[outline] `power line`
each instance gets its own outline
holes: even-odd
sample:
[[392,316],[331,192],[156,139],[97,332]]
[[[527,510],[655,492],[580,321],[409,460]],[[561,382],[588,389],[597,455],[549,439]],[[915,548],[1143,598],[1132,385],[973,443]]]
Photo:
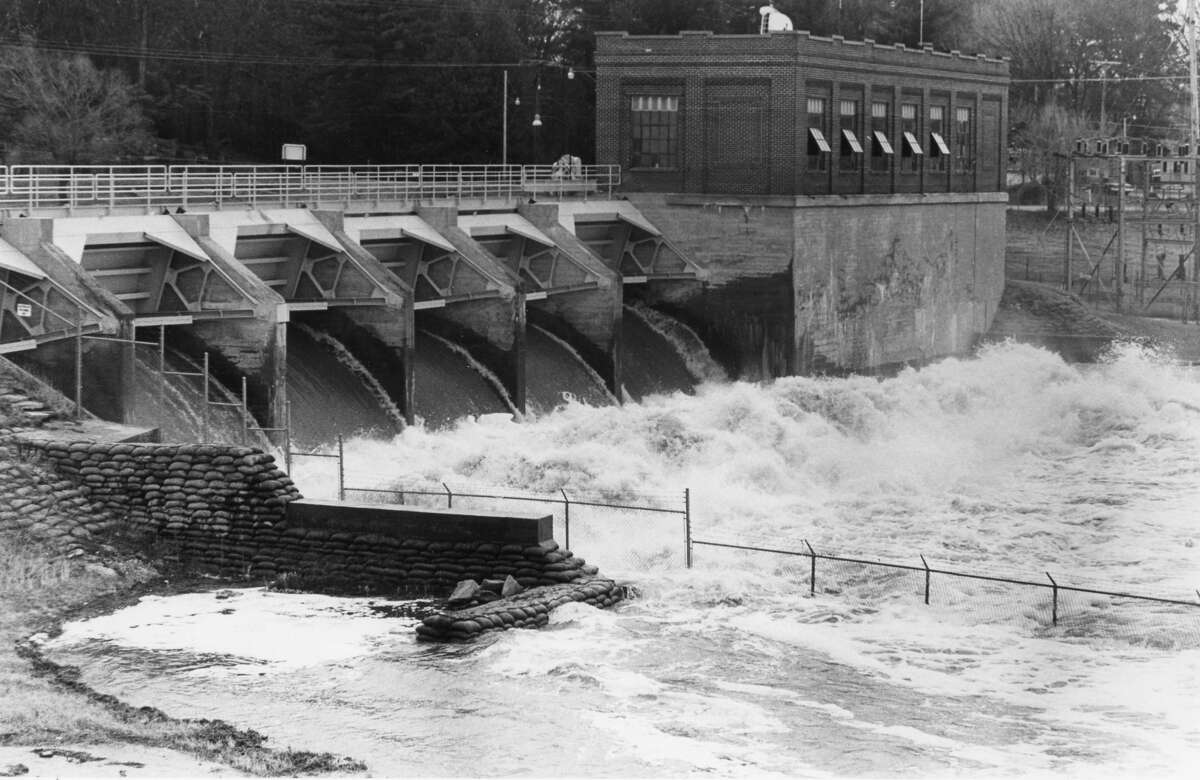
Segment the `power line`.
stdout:
[[[192,50],[153,48],[142,49],[132,46],[105,44],[81,45],[58,41],[42,41],[30,42],[0,36],[0,47],[13,48],[30,48],[64,54],[87,54],[108,57],[139,59],[143,58],[179,62],[262,65],[267,66],[344,66],[366,68],[419,68],[442,69],[446,68],[479,69],[515,68],[531,64],[530,60],[506,62],[436,62],[402,61],[360,58],[256,55],[239,52],[203,52]],[[540,61],[540,64],[559,65],[552,61]]]
[[1160,75],[1156,76],[1101,77],[1065,77],[1041,79],[1010,79],[1010,84],[1030,84],[1045,83],[1049,84],[1068,83],[1110,83],[1156,81],[1175,81],[1188,79],[1188,75]]

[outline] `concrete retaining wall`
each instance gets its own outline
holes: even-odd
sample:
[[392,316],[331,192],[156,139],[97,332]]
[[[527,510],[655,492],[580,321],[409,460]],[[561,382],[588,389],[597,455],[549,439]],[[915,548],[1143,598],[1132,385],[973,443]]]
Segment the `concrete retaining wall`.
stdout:
[[911,361],[916,362],[969,350],[988,329],[1004,289],[1005,196],[991,193],[945,193],[928,195],[872,195],[800,198],[711,198],[687,195],[630,194],[630,200],[688,256],[704,268],[708,278],[700,290],[683,286],[657,292],[648,302],[677,314],[698,331],[718,359],[742,379],[764,379],[785,374],[866,371]]

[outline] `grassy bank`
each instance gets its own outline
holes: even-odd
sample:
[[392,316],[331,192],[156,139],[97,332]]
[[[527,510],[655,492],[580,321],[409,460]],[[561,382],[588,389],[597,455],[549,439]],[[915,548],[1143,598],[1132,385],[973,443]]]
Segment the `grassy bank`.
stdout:
[[3,533],[0,537],[0,635],[0,745],[53,746],[120,743],[169,748],[252,775],[290,775],[328,772],[347,773],[365,768],[356,762],[327,754],[266,747],[266,738],[254,731],[237,729],[220,721],[174,719],[155,709],[131,707],[112,697],[95,692],[77,680],[74,670],[47,662],[37,649],[36,635],[53,635],[63,619],[93,612],[105,612],[148,592],[195,589],[196,583],[169,583],[159,570],[132,556],[115,553],[82,555],[69,559],[30,540]]
[[[81,745],[124,745],[168,749],[250,775],[291,775],[333,772],[343,774],[365,769],[357,762],[329,754],[268,747],[263,735],[218,721],[175,719],[153,708],[135,708],[81,684],[75,670],[49,662],[40,652],[38,639],[55,635],[64,620],[111,611],[145,594],[201,589],[207,584],[188,580],[149,561],[155,560],[128,540],[54,546],[18,531],[0,530],[0,747],[65,748]],[[5,501],[22,489],[9,471],[0,498]],[[0,460],[11,463],[17,455],[0,445]],[[0,409],[0,429],[12,420]],[[39,478],[36,468],[31,466],[29,479]]]

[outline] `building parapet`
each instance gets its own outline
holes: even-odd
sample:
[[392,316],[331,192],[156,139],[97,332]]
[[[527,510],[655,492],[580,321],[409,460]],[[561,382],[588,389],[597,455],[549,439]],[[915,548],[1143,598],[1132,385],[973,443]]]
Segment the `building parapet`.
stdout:
[[860,61],[892,68],[928,68],[940,71],[951,69],[960,77],[967,74],[1007,83],[1009,76],[1009,60],[980,54],[970,55],[958,51],[944,52],[934,50],[932,46],[910,48],[901,43],[886,45],[870,39],[854,41],[838,36],[823,37],[804,31],[773,32],[766,35],[743,35],[716,34],[706,31],[684,31],[677,35],[632,35],[626,32],[597,32],[597,51],[613,64],[632,64],[646,59],[659,63],[675,54],[681,61],[696,57],[711,65],[726,58],[732,63],[747,64],[752,63],[765,64],[772,60],[783,62],[799,57],[811,57],[845,62]]

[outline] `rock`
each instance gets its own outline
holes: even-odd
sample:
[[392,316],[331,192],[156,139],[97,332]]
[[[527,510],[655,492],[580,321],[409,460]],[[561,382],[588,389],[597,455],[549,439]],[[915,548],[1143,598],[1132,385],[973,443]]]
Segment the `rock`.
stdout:
[[114,578],[119,575],[116,571],[108,567],[98,563],[85,563],[84,570],[89,573],[104,578]]
[[480,591],[480,584],[472,580],[459,581],[448,600],[448,604],[462,603],[472,601]]
[[506,581],[498,579],[484,579],[480,584],[480,586],[483,590],[493,592],[498,594],[501,593]]
[[14,777],[26,774],[29,772],[28,767],[23,764],[18,763],[6,766],[0,766],[0,777]]
[[500,593],[501,597],[506,597],[514,595],[523,591],[523,587],[512,575],[508,575],[504,581]]

